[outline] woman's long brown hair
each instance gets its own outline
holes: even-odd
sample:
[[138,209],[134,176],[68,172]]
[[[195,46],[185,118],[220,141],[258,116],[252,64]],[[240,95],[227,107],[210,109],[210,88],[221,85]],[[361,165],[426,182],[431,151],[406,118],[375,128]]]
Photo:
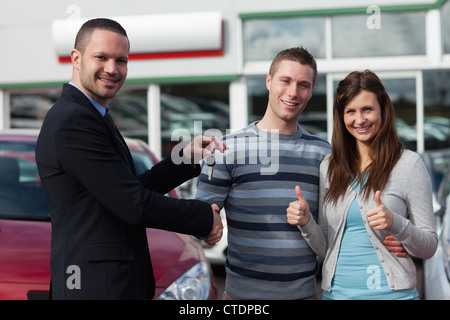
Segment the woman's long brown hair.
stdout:
[[[382,83],[376,74],[369,70],[362,72],[356,71],[349,74],[345,79],[340,82],[336,91],[333,110],[333,120],[332,149],[327,176],[330,182],[330,186],[325,195],[325,202],[336,204],[340,197],[345,195],[348,187],[355,179],[360,182],[366,181],[362,190],[366,199],[372,191],[383,190],[387,183],[391,171],[401,156],[404,148],[398,137],[395,125],[395,114],[393,105]],[[347,130],[344,123],[344,109],[360,92],[365,90],[374,93],[381,108],[382,126],[370,144],[370,155],[372,162],[365,172],[360,172],[360,159],[356,144],[356,140]]]

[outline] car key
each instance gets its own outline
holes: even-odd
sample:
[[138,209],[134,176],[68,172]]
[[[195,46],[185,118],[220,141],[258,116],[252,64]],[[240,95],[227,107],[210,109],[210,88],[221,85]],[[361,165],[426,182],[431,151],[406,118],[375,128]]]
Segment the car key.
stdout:
[[208,174],[208,180],[210,180],[212,179],[213,171],[213,167],[215,164],[215,160],[214,153],[206,158],[206,163],[209,167]]

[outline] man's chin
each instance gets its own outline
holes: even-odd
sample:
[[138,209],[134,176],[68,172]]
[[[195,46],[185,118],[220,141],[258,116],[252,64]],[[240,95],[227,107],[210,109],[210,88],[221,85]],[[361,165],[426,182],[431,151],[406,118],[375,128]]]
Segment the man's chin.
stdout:
[[117,92],[119,91],[120,87],[118,88],[111,89],[105,90],[104,89],[101,93],[100,91],[97,96],[98,96],[100,100],[104,101],[108,101],[116,96]]

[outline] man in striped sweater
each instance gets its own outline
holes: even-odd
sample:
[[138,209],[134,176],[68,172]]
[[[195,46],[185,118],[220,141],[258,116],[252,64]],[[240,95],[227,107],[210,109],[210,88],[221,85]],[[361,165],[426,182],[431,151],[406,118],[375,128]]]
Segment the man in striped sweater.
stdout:
[[316,256],[303,239],[298,229],[288,224],[286,220],[286,210],[290,202],[297,199],[294,189],[296,185],[300,185],[303,195],[308,202],[311,214],[316,217],[318,212],[319,166],[322,160],[331,150],[328,142],[310,134],[298,124],[299,117],[311,98],[317,77],[317,68],[315,60],[311,54],[302,47],[283,50],[274,59],[266,79],[266,84],[269,94],[268,104],[264,118],[236,132],[225,136],[224,140],[229,148],[224,154],[216,152],[216,163],[211,181],[208,177],[208,166],[204,166],[199,182],[196,198],[225,207],[228,227],[228,252],[226,264],[227,274],[224,299],[303,299],[314,298],[316,293],[315,275],[318,271]]

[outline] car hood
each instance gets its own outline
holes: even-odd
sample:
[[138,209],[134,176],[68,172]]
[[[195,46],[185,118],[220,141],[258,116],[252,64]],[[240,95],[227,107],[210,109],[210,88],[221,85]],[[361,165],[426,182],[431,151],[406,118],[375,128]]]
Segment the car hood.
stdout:
[[[157,287],[161,287],[165,288],[185,272],[192,266],[201,260],[206,260],[198,241],[191,236],[155,229],[147,229],[147,234],[152,261],[154,275]],[[158,293],[157,289],[156,296]]]
[[49,265],[50,258],[51,226],[49,222],[37,221],[0,220],[0,282],[30,283],[39,284],[48,284],[50,280]]
[[[50,222],[13,220],[0,219],[0,283],[50,284],[50,264],[51,228]],[[160,294],[164,289],[200,260],[206,260],[197,240],[190,236],[156,229],[146,229],[156,285],[156,295]]]

